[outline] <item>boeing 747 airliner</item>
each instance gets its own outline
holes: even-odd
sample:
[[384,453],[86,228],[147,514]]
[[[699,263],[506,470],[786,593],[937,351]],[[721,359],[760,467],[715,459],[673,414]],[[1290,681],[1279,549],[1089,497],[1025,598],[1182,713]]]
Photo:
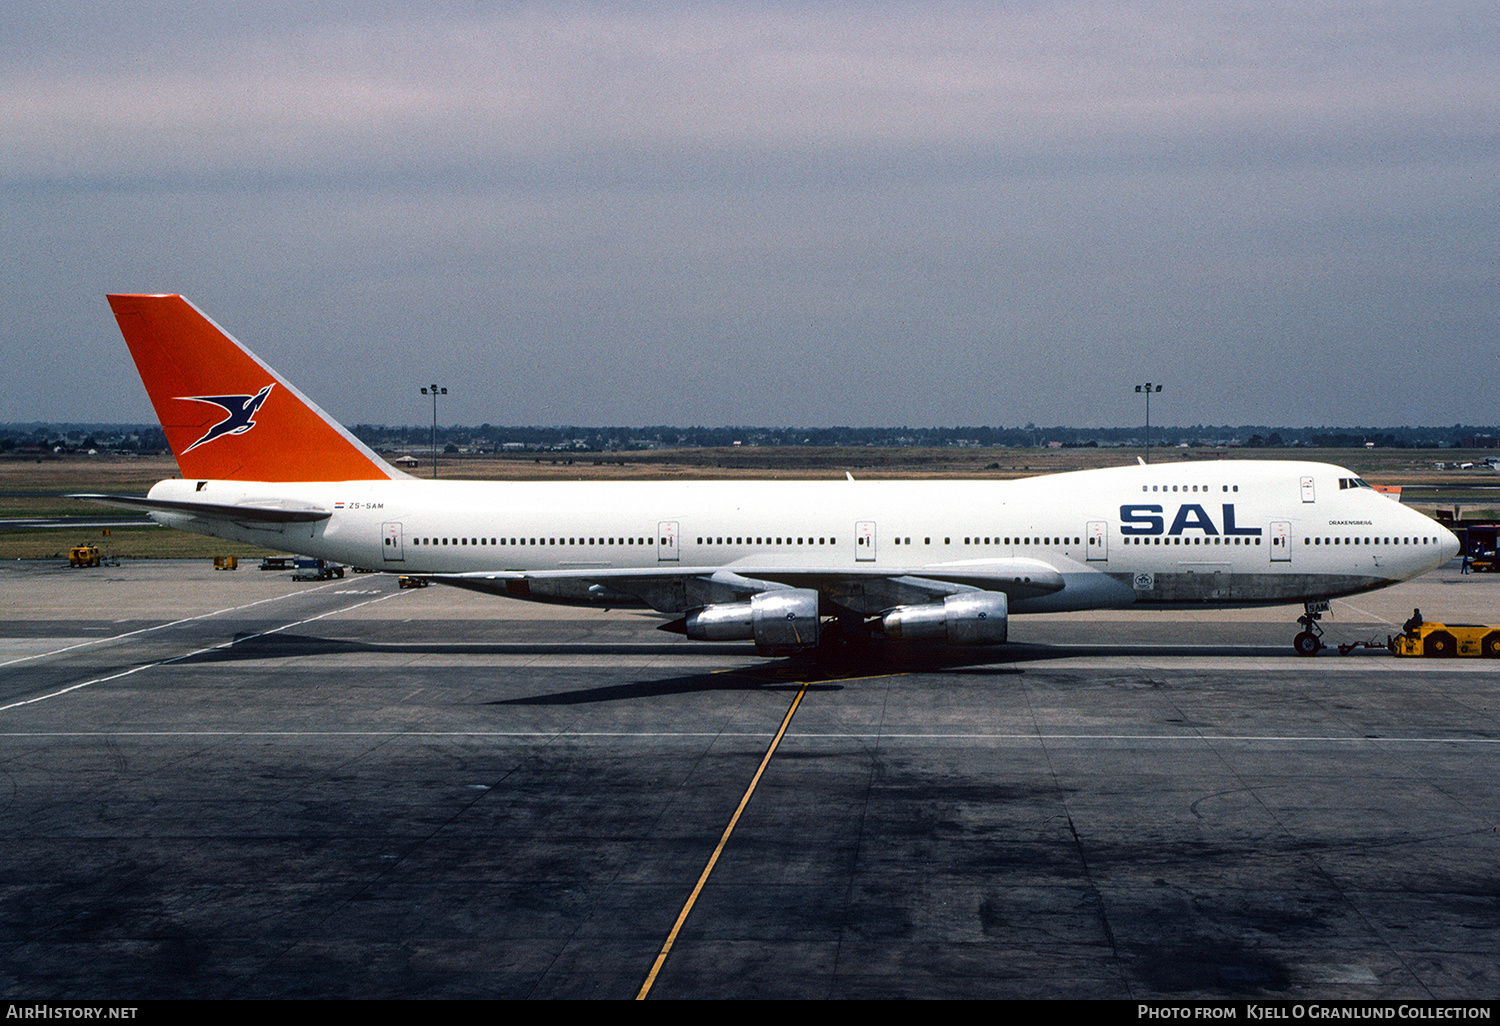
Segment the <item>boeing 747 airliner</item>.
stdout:
[[1307,604],[1293,647],[1307,656],[1319,651],[1317,611],[1330,598],[1388,586],[1432,570],[1457,554],[1457,539],[1433,520],[1381,495],[1348,470],[1321,463],[1262,461],[1127,466],[1008,481],[640,482],[515,483],[420,480],[391,466],[186,300],[176,295],[111,295],[109,301],[184,477],[156,483],[147,496],[92,495],[80,497],[145,510],[166,526],[525,600],[601,606],[643,605],[666,615],[664,627],[700,640],[750,640],[767,655],[813,648],[825,639],[868,635],[982,646],[1006,642],[1010,614],[1132,606]]

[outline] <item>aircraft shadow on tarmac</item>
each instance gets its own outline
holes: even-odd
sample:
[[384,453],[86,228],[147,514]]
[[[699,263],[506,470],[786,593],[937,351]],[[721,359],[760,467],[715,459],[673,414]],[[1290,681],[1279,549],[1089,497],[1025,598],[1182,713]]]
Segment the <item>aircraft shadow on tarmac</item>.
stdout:
[[819,667],[832,674],[932,671],[954,666],[990,665],[1075,654],[1075,650],[1041,646],[1017,646],[962,648],[940,645],[874,643],[868,646],[802,653],[781,658],[760,656],[752,645],[727,643],[582,641],[554,642],[445,642],[439,641],[373,642],[290,633],[240,633],[230,643],[178,660],[184,663],[213,663],[367,653],[397,656],[432,655],[488,657],[513,655],[532,656],[620,655],[649,656],[672,655],[712,656],[729,659],[744,658],[751,661],[747,674],[761,667],[798,667],[800,673],[817,673]]
[[184,658],[181,662],[208,663],[362,653],[386,653],[396,656],[425,655],[494,656],[517,655],[633,655],[637,656],[682,655],[748,658],[761,666],[782,665],[825,668],[834,673],[931,672],[954,668],[994,667],[996,673],[1011,665],[1081,657],[1127,656],[1131,657],[1298,658],[1289,646],[1233,644],[1054,644],[1013,642],[999,646],[964,648],[936,644],[875,642],[871,644],[769,659],[756,653],[752,646],[722,643],[583,641],[553,642],[444,642],[438,641],[372,642],[298,634],[277,633],[271,634],[239,634],[227,645]]
[[773,692],[802,689],[805,685],[809,691],[837,692],[844,686],[835,678],[829,678],[821,683],[810,683],[812,675],[804,674],[801,680],[780,679],[772,675],[757,673],[754,667],[718,672],[699,672],[671,678],[644,680],[506,699],[496,699],[486,703],[493,706],[566,706],[625,701],[709,692]]
[[513,655],[601,655],[727,654],[737,650],[753,656],[753,647],[707,643],[698,645],[677,643],[569,642],[487,642],[464,643],[431,641],[393,642],[371,642],[296,634],[277,633],[273,634],[239,634],[227,645],[193,655],[179,661],[209,663],[363,653],[386,653],[397,656],[416,655],[467,655],[479,657]]
[[526,642],[459,643],[434,641],[372,642],[298,634],[240,634],[231,644],[182,659],[186,663],[221,663],[245,660],[283,660],[364,653],[398,656],[445,656],[701,655],[719,656],[732,665],[665,678],[658,677],[492,701],[487,704],[531,706],[586,704],[705,692],[809,690],[838,691],[847,683],[867,678],[918,673],[995,677],[1023,675],[1028,664],[1037,666],[1067,657],[1121,655],[1127,651],[1131,657],[1202,656],[1208,651],[1219,658],[1295,655],[1270,646],[1213,646],[1158,644],[1141,646],[1013,644],[975,648],[882,642],[771,659],[757,655],[751,646],[718,643]]

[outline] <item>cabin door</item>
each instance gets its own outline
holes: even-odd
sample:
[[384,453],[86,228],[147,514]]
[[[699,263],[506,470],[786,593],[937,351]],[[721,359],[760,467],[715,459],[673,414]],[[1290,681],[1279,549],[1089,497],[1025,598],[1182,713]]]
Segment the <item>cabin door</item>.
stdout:
[[659,522],[657,536],[658,562],[679,562],[679,551],[678,522]]
[[1087,537],[1086,558],[1087,562],[1107,561],[1108,556],[1107,552],[1108,522],[1098,521],[1087,523]]
[[1291,526],[1289,522],[1272,522],[1270,526],[1270,562],[1291,562]]

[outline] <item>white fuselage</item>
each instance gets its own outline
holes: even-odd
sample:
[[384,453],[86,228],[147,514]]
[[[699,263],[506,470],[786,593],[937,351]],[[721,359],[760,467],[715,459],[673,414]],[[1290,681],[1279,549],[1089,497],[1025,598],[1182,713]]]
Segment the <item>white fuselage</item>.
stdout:
[[703,576],[722,569],[752,577],[811,571],[834,577],[843,569],[892,577],[944,576],[995,561],[1038,560],[1060,573],[1065,585],[1050,594],[1012,599],[1012,612],[1051,611],[1146,603],[1250,604],[1318,599],[1381,587],[1431,570],[1456,554],[1457,539],[1433,520],[1372,490],[1348,471],[1328,464],[1268,461],[1224,461],[1101,469],[1019,480],[584,482],[458,482],[411,480],[301,483],[166,480],[153,487],[150,498],[236,504],[280,503],[329,509],[327,520],[299,524],[229,523],[174,513],[154,513],[163,524],[371,568],[410,574],[540,573],[554,576],[554,586],[518,597],[586,602],[589,577],[635,569]]

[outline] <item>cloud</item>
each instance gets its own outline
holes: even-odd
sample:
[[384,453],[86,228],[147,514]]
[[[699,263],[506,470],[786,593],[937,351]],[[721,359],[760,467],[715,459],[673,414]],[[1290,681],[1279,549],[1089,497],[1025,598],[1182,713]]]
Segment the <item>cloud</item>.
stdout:
[[509,7],[485,16],[460,18],[420,7],[363,21],[273,22],[143,41],[137,51],[90,53],[70,62],[14,60],[0,81],[0,170],[15,178],[50,172],[172,178],[423,175],[479,176],[626,170],[638,175],[755,160],[810,169],[915,158],[920,164],[1099,159],[1174,160],[1195,149],[1232,162],[1246,157],[1235,138],[1329,153],[1328,135],[1367,136],[1404,118],[1407,133],[1490,137],[1500,93],[1490,34],[1453,35],[1400,19],[1402,8],[1312,8],[1291,18],[1254,7],[1028,5],[903,5],[871,11],[843,6]]
[[[1438,367],[1472,364],[1489,350],[1495,325],[1497,29],[1477,4],[1201,5],[1141,4],[200,5],[170,33],[155,28],[175,8],[128,5],[78,20],[63,5],[24,14],[0,54],[0,196],[21,246],[11,271],[13,344],[47,330],[57,295],[131,286],[188,290],[253,344],[318,336],[331,355],[304,388],[338,383],[354,420],[402,420],[380,381],[352,381],[339,368],[361,358],[472,376],[505,411],[454,405],[457,419],[653,422],[1120,422],[1136,415],[1120,384],[1165,365],[1192,377],[1178,420],[1339,420],[1370,422],[1422,409],[1442,423],[1485,415]],[[1428,398],[1335,391],[1310,409],[1309,380],[1362,378],[1373,367]],[[1420,345],[1438,358],[1403,375],[1398,356]],[[79,342],[113,346],[106,322]],[[88,294],[68,319],[88,324]]]

